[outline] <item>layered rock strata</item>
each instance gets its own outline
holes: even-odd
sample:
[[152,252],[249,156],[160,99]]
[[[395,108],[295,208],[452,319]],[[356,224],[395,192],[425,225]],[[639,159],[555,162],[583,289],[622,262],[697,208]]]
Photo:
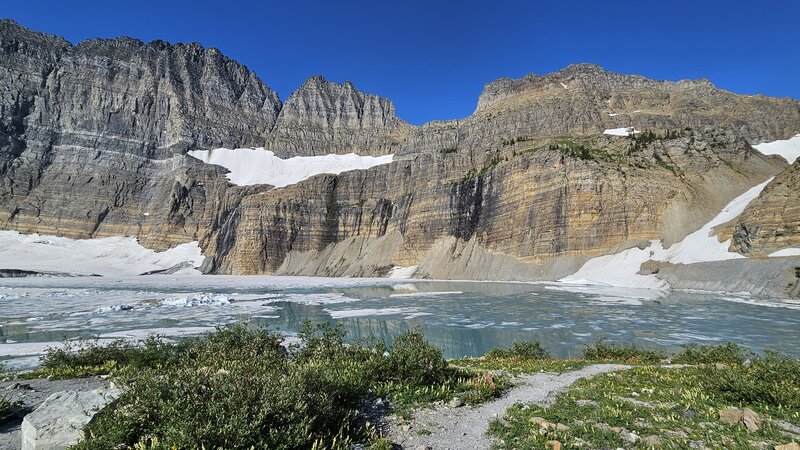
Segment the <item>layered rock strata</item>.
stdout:
[[751,257],[766,256],[782,249],[793,248],[800,249],[800,159],[780,174],[766,186],[757,199],[750,203],[742,214],[725,229],[725,234],[733,238],[731,249]]

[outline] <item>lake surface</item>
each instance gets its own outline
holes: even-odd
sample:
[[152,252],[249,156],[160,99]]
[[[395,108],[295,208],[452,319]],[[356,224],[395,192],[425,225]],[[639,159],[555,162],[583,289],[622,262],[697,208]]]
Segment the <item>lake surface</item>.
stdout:
[[417,327],[449,357],[482,354],[494,347],[506,347],[520,340],[539,340],[556,356],[578,356],[582,346],[604,336],[617,343],[633,343],[645,347],[676,350],[683,344],[736,342],[757,350],[769,348],[800,357],[800,300],[761,300],[742,296],[605,288],[575,285],[485,282],[465,282],[287,277],[182,276],[149,276],[124,278],[28,278],[0,280],[0,358],[10,367],[25,368],[35,366],[42,351],[67,339],[98,337],[102,340],[141,338],[156,333],[172,339],[214,330],[214,326],[243,321],[270,327],[293,337],[304,320],[318,322],[335,320],[343,324],[350,338],[377,337],[390,343],[393,335]]

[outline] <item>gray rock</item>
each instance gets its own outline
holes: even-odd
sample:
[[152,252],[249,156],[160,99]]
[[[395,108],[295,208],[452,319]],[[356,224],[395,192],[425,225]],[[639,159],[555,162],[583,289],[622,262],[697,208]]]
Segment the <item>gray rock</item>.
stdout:
[[635,443],[640,439],[638,435],[636,433],[625,430],[623,430],[623,431],[619,433],[621,438],[626,441],[630,443]]
[[460,407],[464,405],[464,403],[462,399],[458,397],[454,397],[449,403],[450,408],[456,408]]
[[91,391],[65,391],[52,394],[34,411],[24,417],[22,424],[22,450],[56,450],[63,449],[77,442],[83,435],[83,429],[99,410],[119,396],[120,390],[112,390],[99,389]]

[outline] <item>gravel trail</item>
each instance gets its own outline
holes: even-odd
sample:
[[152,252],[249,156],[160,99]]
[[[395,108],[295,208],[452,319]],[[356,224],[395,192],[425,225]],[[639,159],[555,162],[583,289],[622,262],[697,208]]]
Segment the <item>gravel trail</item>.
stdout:
[[[423,409],[416,411],[413,420],[404,424],[389,424],[389,439],[407,449],[423,448],[427,447],[438,450],[487,449],[491,448],[493,441],[485,434],[489,423],[494,418],[504,416],[507,409],[516,403],[551,404],[557,395],[564,391],[578,379],[609,372],[627,369],[631,366],[612,364],[598,364],[562,374],[542,373],[519,377],[513,388],[504,396],[494,401],[473,407],[465,406],[457,408],[443,406],[432,409]],[[417,434],[421,430],[427,430],[431,434]]]

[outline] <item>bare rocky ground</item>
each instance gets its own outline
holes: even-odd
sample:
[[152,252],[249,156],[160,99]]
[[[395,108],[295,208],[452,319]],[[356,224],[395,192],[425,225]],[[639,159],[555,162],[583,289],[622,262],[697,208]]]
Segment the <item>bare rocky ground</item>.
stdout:
[[388,425],[388,439],[406,449],[418,449],[429,448],[439,450],[490,449],[493,441],[485,434],[490,421],[497,417],[503,417],[507,409],[516,403],[551,404],[556,396],[567,389],[578,379],[612,371],[627,369],[631,366],[612,364],[596,364],[574,371],[561,374],[543,373],[522,376],[518,378],[514,388],[510,389],[504,396],[494,401],[473,407],[467,406],[454,407],[446,405],[416,411],[411,421],[404,421],[399,418],[390,418]]
[[53,393],[61,391],[88,391],[107,386],[109,382],[98,377],[89,378],[57,380],[38,379],[0,382],[0,395],[12,401],[19,400],[22,404],[17,418],[0,425],[0,449],[7,450],[21,449],[21,425],[24,415],[33,411],[49,396]]

